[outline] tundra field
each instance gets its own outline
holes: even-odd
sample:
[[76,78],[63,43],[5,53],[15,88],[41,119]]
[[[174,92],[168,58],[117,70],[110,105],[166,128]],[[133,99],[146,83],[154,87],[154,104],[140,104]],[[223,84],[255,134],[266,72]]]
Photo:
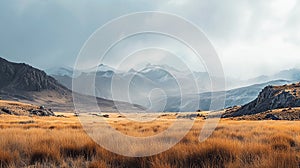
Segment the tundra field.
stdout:
[[[204,122],[203,117],[198,117],[189,133],[176,145],[170,149],[162,153],[152,156],[140,158],[127,157],[118,155],[108,151],[96,144],[84,131],[77,117],[64,113],[65,117],[59,117],[17,116],[4,114],[0,115],[0,167],[88,167],[92,168],[117,167],[125,167],[132,168],[136,167],[155,168],[182,167],[197,167],[210,168],[227,167],[231,168],[240,167],[253,167],[260,168],[264,167],[275,168],[279,167],[292,168],[300,167],[300,132],[299,121],[278,121],[264,120],[258,121],[222,119],[213,134],[204,142],[198,142],[199,133]],[[139,123],[130,121],[117,114],[109,114],[109,118],[105,118],[111,125],[124,134],[138,136],[145,136],[154,135],[168,128],[173,122],[176,115],[169,113],[152,122]],[[131,146],[132,150],[138,151],[138,148],[149,148],[149,146]]]

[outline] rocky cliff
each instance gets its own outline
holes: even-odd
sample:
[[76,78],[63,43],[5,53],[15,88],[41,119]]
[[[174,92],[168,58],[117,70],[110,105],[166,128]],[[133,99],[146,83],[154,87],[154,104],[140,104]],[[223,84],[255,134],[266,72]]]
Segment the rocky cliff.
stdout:
[[249,103],[236,110],[235,110],[225,113],[224,117],[232,117],[255,114],[263,112],[270,110],[283,108],[296,107],[300,107],[300,83],[296,83],[296,84],[285,85],[281,86],[268,86],[266,87],[261,91],[256,99]]

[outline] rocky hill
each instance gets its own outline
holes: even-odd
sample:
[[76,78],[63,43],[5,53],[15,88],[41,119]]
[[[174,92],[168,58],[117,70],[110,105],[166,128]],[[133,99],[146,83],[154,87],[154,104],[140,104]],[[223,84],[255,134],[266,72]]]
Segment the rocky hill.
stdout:
[[278,109],[287,108],[300,107],[300,83],[294,83],[294,84],[279,86],[268,86],[263,89],[259,94],[257,98],[251,102],[239,108],[229,110],[225,113],[224,117],[235,117],[239,116],[252,115],[264,112],[271,112],[271,110]]
[[49,76],[44,72],[23,63],[13,63],[6,60],[2,58],[0,58],[0,74],[1,78],[0,85],[0,90],[5,91],[13,92],[22,91],[33,91],[52,90],[56,90],[57,92],[61,92],[62,94],[68,92],[68,89],[67,89],[61,85],[53,78]]
[[[52,77],[47,75],[45,72],[23,63],[16,63],[10,62],[0,57],[0,99],[11,100],[33,104],[40,106],[44,105],[56,111],[69,111],[74,109],[72,93],[69,89],[62,85],[55,79]],[[115,103],[110,100],[100,98],[96,98],[97,101],[102,110],[109,111],[116,111]],[[80,100],[88,110],[90,102],[93,102],[94,98],[91,96],[87,96],[75,93]],[[121,104],[125,107],[129,109],[141,109],[142,107],[137,105],[133,105],[129,103],[124,102],[120,102],[117,104]]]
[[19,101],[36,104],[46,104],[55,108],[59,107],[62,103],[66,105],[66,109],[70,110],[72,108],[71,101],[71,92],[65,87],[61,85],[53,78],[49,76],[44,72],[29,65],[22,63],[16,63],[10,62],[0,57],[0,98],[6,100],[12,100]]

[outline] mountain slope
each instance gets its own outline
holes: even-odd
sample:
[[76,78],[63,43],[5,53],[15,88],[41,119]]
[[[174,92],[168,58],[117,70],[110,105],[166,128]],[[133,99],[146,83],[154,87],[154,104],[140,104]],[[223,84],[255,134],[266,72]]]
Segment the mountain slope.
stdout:
[[256,114],[270,110],[283,108],[300,107],[300,83],[296,83],[296,84],[285,85],[279,86],[268,86],[263,89],[259,94],[257,98],[251,102],[243,106],[235,111],[225,114],[225,117],[233,117],[247,115],[251,115]]
[[1,58],[0,59],[0,74],[1,78],[0,85],[0,89],[3,91],[8,91],[12,92],[19,91],[34,91],[51,90],[55,90],[62,93],[67,91],[67,89],[59,84],[55,79],[49,76],[44,72],[25,64],[21,63],[13,63]]

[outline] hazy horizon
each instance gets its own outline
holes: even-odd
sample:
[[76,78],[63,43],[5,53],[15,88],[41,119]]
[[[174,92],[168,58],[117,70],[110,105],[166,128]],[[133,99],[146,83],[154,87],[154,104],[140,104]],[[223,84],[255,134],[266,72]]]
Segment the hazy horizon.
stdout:
[[[29,62],[15,61],[13,61],[9,58],[7,58],[0,56],[1,57],[11,62],[21,63],[25,63],[29,65],[39,69],[45,71],[45,72],[53,70],[58,70],[59,68],[63,68],[75,70],[82,71],[84,72],[90,68],[93,68],[91,67],[87,67],[87,69],[73,69],[75,68],[69,65],[58,65],[46,68],[39,68],[39,67],[34,65]],[[256,78],[263,76],[271,76],[281,72],[284,71],[296,70],[294,69],[300,70],[300,67],[291,67],[293,68],[285,69],[281,69],[268,74],[265,74],[263,73],[256,76],[251,77],[247,78],[241,78],[241,80],[248,80]],[[165,64],[156,64],[150,63],[148,64],[159,66],[166,66],[166,65],[177,70],[182,71],[182,70],[171,65]],[[229,79],[237,79],[237,77],[233,76],[229,76],[225,74],[225,78]],[[131,70],[131,69],[131,68],[128,69],[122,69],[118,72],[127,72]],[[141,68],[145,68],[148,66],[146,65],[142,65],[137,67]],[[115,68],[117,67],[106,64],[102,64],[113,68]],[[233,87],[236,88],[244,86],[245,86],[248,84],[244,85]],[[195,72],[207,72],[204,70],[202,71],[192,71]],[[136,70],[140,70],[142,69],[138,69],[132,68],[133,69]],[[52,74],[47,74],[50,75]],[[96,70],[95,68],[94,70]],[[117,70],[119,70],[118,68]]]

